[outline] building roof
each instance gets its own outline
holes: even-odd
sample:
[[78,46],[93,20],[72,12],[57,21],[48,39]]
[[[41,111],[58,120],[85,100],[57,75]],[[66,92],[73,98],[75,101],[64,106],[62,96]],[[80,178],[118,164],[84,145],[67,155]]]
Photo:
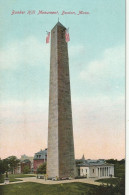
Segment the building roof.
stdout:
[[42,159],[46,160],[47,158],[47,149],[43,150],[38,151],[40,152],[35,153],[34,158],[34,160],[44,160]]
[[76,165],[79,167],[86,167],[99,166],[115,166],[113,164],[109,164],[104,161],[98,160],[92,160],[88,161],[90,160],[85,160],[85,162],[81,162],[81,163]]
[[114,164],[111,164],[105,163],[103,164],[80,164],[76,166],[79,167],[88,167],[101,166],[114,166]]
[[77,166],[80,167],[86,167],[99,166],[113,166],[115,165],[106,163],[104,159],[93,160],[89,159],[85,160],[83,159],[79,159],[81,160],[76,160],[76,162],[78,162]]
[[21,161],[21,163],[28,163],[32,162],[28,159],[24,159],[26,160]]

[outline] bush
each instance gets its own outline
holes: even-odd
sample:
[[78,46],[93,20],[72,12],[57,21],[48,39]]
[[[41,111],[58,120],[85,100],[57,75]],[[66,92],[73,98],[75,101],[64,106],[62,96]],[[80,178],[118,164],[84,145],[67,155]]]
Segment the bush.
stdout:
[[42,174],[46,174],[46,163],[44,163],[38,167],[37,172],[38,173]]
[[24,174],[26,174],[30,173],[30,169],[29,166],[25,165],[27,166],[24,166],[23,171]]
[[84,179],[88,177],[82,176],[76,176],[75,179]]

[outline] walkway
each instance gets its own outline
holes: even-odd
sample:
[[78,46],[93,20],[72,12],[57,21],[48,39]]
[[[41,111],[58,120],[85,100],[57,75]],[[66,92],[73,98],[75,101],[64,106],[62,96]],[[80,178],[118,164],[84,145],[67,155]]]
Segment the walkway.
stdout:
[[32,182],[44,184],[56,184],[67,183],[78,182],[91,184],[95,185],[99,185],[98,186],[102,184],[102,183],[94,181],[97,179],[80,179],[66,180],[58,181],[46,180],[46,181],[43,179],[38,179],[35,177],[30,177],[26,178],[16,178],[22,180],[22,181],[11,182],[8,184],[3,184],[5,183],[0,184],[1,185],[6,185],[18,183],[28,182]]

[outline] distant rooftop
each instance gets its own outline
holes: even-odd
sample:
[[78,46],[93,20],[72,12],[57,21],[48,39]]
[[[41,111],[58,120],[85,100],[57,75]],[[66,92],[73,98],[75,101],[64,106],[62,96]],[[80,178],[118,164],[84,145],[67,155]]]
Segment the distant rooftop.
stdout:
[[28,159],[26,159],[20,162],[25,163],[32,162]]
[[29,160],[32,162],[33,161],[33,157],[30,157],[24,154],[23,156],[22,154],[20,160],[23,161],[28,159]]
[[93,160],[89,159],[85,160],[83,159],[79,159],[81,160],[76,160],[76,162],[80,162],[76,165],[79,166],[97,166],[108,165],[112,165],[114,164],[110,164],[106,163],[104,159]]
[[43,150],[41,149],[39,152],[35,153],[34,158],[34,160],[42,160],[42,159],[46,160],[47,158],[47,149]]

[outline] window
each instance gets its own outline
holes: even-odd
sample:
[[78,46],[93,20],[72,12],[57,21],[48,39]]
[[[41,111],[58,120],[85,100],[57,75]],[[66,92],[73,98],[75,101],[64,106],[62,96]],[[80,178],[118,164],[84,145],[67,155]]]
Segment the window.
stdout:
[[93,172],[94,174],[94,170],[93,168]]
[[37,158],[40,158],[41,156],[42,155],[37,155]]

